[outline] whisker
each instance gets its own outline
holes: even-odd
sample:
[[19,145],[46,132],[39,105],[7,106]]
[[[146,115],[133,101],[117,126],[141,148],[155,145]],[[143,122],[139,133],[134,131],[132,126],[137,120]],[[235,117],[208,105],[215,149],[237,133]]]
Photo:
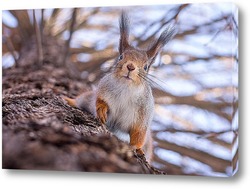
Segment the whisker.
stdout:
[[143,73],[139,72],[138,75],[138,76],[151,85],[151,87],[159,88],[164,91],[166,90],[160,85],[160,84],[153,80]]
[[138,77],[142,79],[152,86],[153,85],[152,81],[148,80],[149,79],[144,76],[139,74],[138,73]]
[[155,79],[163,84],[168,86],[168,84],[164,81],[158,78],[154,75],[148,73],[147,75]]
[[157,85],[158,87],[158,85],[161,86],[153,80],[147,77],[146,75],[142,74],[139,73],[139,76],[153,86]]

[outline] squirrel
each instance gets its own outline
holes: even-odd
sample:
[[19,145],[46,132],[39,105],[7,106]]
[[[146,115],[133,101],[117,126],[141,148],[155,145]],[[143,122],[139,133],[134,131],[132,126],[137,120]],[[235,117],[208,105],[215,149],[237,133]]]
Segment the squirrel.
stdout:
[[164,46],[175,35],[175,28],[171,26],[164,30],[158,39],[146,50],[140,49],[129,44],[129,26],[127,14],[122,11],[120,18],[119,26],[120,30],[119,51],[119,56],[116,61],[114,68],[111,72],[106,74],[100,81],[95,91],[91,91],[81,94],[74,99],[64,97],[68,104],[74,107],[87,110],[97,117],[103,125],[106,125],[107,129],[123,141],[128,142],[137,153],[142,155],[145,154],[147,161],[150,162],[153,154],[153,146],[150,125],[153,117],[154,109],[154,100],[149,80],[147,75],[151,66],[154,62],[156,57]]

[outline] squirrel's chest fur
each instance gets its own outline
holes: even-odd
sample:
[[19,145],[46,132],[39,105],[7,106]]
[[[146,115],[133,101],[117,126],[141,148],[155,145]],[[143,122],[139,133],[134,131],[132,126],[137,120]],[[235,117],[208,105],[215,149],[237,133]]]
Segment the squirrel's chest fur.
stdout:
[[153,102],[152,93],[150,88],[146,88],[143,86],[136,87],[134,86],[130,86],[126,81],[118,80],[109,76],[105,76],[100,82],[98,89],[98,94],[100,94],[105,102],[107,103],[109,108],[108,115],[107,126],[111,132],[118,134],[118,135],[123,134],[128,134],[132,126],[140,123],[140,126],[144,127],[148,126],[152,116],[153,106]]

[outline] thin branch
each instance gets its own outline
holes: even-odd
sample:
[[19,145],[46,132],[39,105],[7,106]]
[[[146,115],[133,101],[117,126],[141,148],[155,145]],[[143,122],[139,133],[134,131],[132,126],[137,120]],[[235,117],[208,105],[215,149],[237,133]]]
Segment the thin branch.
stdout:
[[43,38],[44,24],[44,9],[41,9],[41,17],[40,26],[40,30],[42,42],[43,42]]
[[37,49],[38,57],[38,61],[39,65],[42,65],[43,63],[43,54],[42,39],[41,32],[40,30],[36,19],[35,10],[33,10],[33,18],[35,31],[36,37]]
[[[93,10],[89,13],[87,15],[81,16],[81,20],[78,20],[77,22],[77,17],[74,19],[76,19],[74,25],[74,30],[78,30],[84,27],[84,29],[86,29],[88,28],[84,26],[86,25],[89,18],[90,17],[96,14],[97,13],[98,13],[99,8],[97,8]],[[55,33],[54,36],[61,36],[67,29],[72,23],[71,19],[70,19],[64,23],[64,26],[66,27],[61,27],[60,30]],[[81,23],[79,24],[76,23]],[[90,29],[89,27],[88,29]]]
[[50,34],[51,36],[52,32],[52,29],[54,26],[56,20],[60,14],[63,9],[55,8],[52,13],[50,17],[50,19],[49,17],[46,21],[45,19],[45,25],[44,23],[45,27],[44,28],[46,33]]
[[33,32],[33,29],[32,24],[30,20],[28,15],[28,11],[26,10],[12,10],[8,11],[18,20],[18,28],[19,32],[22,37],[22,41],[25,42],[26,42],[26,39],[30,37],[30,36]]
[[[174,15],[166,20],[166,18],[169,13],[168,11],[161,19],[156,21],[152,23],[146,28],[145,29],[140,36],[135,39],[138,40],[138,45],[141,46],[142,46],[149,41],[150,41],[155,38],[155,37],[160,30],[169,23],[173,20],[176,20],[183,9],[184,9],[188,6],[189,6],[188,4],[185,4],[181,5],[176,8],[174,8],[176,12]],[[153,26],[159,23],[161,23],[161,26],[155,30],[155,32],[150,35],[146,40],[141,40],[145,35],[148,30]]]
[[203,45],[207,46],[217,38],[217,36],[228,28],[230,28],[231,23],[230,22],[231,18],[230,20],[230,17],[224,17],[223,17],[225,21],[226,19],[227,24],[223,27],[221,28],[217,31],[215,33],[209,41],[205,44]]
[[14,51],[15,51],[13,44],[10,38],[4,35],[3,36],[3,43],[5,43],[9,52],[10,52],[13,57],[15,62],[15,66],[18,67],[19,66],[17,58]]
[[187,156],[210,166],[211,166],[214,171],[223,172],[225,172],[226,168],[231,166],[231,161],[225,160],[214,156],[206,152],[201,151],[194,149],[189,148],[181,146],[178,145],[164,140],[161,140],[156,137],[153,139],[159,144],[157,145],[159,148],[166,149],[177,152],[184,156]]
[[63,63],[65,66],[67,59],[67,58],[69,54],[69,48],[72,37],[74,30],[74,26],[76,21],[77,11],[79,9],[75,8],[74,9],[72,13],[71,23],[70,28],[70,32],[68,40],[66,42],[65,57],[64,55]]

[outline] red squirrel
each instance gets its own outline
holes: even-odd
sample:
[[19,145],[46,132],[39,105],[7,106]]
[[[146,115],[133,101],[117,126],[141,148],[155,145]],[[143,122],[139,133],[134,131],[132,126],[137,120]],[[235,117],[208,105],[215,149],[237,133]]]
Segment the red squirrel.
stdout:
[[153,150],[150,125],[153,117],[154,109],[154,100],[148,76],[148,72],[156,57],[165,44],[174,36],[175,32],[174,27],[169,26],[151,46],[147,49],[139,49],[129,44],[129,31],[128,18],[123,11],[120,18],[120,31],[119,52],[119,56],[112,71],[104,76],[99,82],[97,89],[80,95],[74,99],[64,97],[68,104],[78,108],[87,110],[96,116],[100,120],[102,124],[106,125],[107,129],[120,139],[127,142],[140,154],[145,154],[147,160],[150,162]]

